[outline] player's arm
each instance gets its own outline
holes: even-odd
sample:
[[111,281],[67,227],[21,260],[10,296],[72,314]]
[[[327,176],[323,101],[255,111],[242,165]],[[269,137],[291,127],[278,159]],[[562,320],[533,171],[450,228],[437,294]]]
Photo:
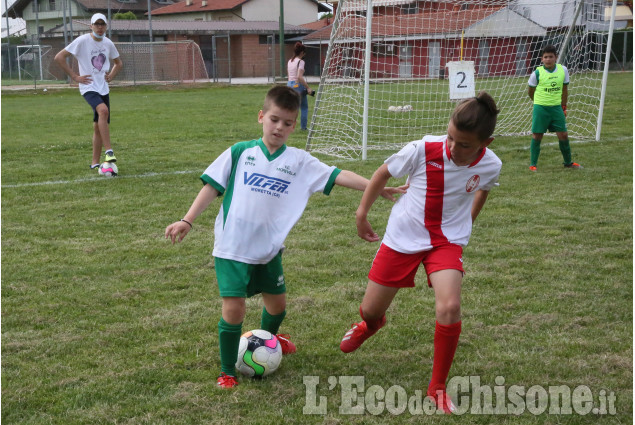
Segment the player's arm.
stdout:
[[297,81],[304,86],[309,94],[312,92],[304,76],[304,74],[305,70],[298,67],[297,72]]
[[388,170],[387,164],[382,164],[375,172],[365,190],[356,213],[356,224],[358,232],[358,236],[363,239],[370,242],[374,242],[379,240],[379,236],[374,231],[367,218],[368,213],[375,201],[385,188],[386,184],[392,176]]
[[561,104],[564,110],[566,111],[566,108],[568,100],[568,85],[566,84],[563,85],[562,94],[562,99]]
[[66,60],[69,57],[73,55],[69,52],[63,49],[59,52],[58,52],[54,58],[54,60],[64,71],[71,79],[73,81],[84,84],[89,84],[92,80],[89,75],[80,76],[80,75],[74,73],[74,72],[68,64]]
[[[369,180],[350,171],[346,170],[342,170],[336,178],[335,180],[335,184],[345,187],[361,191],[365,191],[369,183]],[[393,195],[406,193],[408,185],[397,187],[383,187],[379,194],[383,197],[394,202],[396,199]]]
[[218,197],[219,193],[216,189],[209,184],[205,184],[193,202],[186,215],[183,217],[183,221],[177,221],[166,227],[165,234],[166,239],[170,238],[173,244],[176,242],[178,236],[178,242],[181,242],[190,230],[194,221],[209,205],[213,201]]
[[478,190],[475,195],[472,206],[471,212],[472,222],[474,222],[479,214],[485,203],[488,197],[489,191],[482,190]]
[[106,81],[110,83],[116,76],[121,70],[123,67],[123,63],[120,57],[118,57],[112,60],[114,64],[110,71],[106,73],[105,77]]
[[534,96],[536,89],[536,87],[533,87],[529,86],[528,91],[528,95],[532,101],[534,100]]

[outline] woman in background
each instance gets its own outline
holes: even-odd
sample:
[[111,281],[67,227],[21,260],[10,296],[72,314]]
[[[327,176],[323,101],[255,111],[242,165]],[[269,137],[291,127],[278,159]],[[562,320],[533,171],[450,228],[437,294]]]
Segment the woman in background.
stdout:
[[310,88],[304,76],[305,70],[305,62],[303,59],[306,54],[306,47],[300,42],[296,42],[294,49],[294,57],[288,61],[288,81],[287,85],[291,87],[300,94],[301,98],[300,110],[301,114],[301,130],[307,131],[308,115],[308,105],[307,94],[314,95],[315,91]]

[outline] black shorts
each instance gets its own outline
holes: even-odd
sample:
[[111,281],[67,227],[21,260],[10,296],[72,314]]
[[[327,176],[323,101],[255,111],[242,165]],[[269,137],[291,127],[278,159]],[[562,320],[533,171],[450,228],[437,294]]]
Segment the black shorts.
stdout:
[[93,109],[94,113],[94,122],[98,122],[98,114],[96,110],[97,106],[103,103],[107,106],[109,112],[108,117],[108,123],[110,123],[110,111],[109,94],[103,95],[93,91],[90,91],[83,94],[83,96],[87,102],[90,104]]

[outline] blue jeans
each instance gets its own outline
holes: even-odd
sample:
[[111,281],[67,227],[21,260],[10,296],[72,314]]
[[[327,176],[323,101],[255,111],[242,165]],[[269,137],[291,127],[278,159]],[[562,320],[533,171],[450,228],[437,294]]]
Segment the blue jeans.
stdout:
[[308,120],[308,105],[307,94],[304,87],[298,83],[296,87],[296,81],[292,80],[293,81],[288,81],[287,86],[292,87],[295,91],[299,93],[301,98],[300,106],[301,118],[301,129],[306,131]]

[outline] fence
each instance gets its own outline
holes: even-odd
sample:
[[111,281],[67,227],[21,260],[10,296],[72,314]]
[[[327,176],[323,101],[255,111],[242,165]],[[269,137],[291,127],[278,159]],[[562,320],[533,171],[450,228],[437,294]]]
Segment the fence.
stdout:
[[[199,46],[191,40],[168,42],[121,42],[115,43],[124,66],[121,72],[114,81],[112,85],[133,85],[147,83],[184,83],[209,82],[209,76]],[[55,56],[61,49],[42,45],[27,45],[17,46],[2,44],[2,73],[3,85],[19,84],[24,85],[58,82],[62,84],[68,81],[66,74],[53,60]],[[79,72],[77,62],[73,57],[71,65],[75,72]]]

